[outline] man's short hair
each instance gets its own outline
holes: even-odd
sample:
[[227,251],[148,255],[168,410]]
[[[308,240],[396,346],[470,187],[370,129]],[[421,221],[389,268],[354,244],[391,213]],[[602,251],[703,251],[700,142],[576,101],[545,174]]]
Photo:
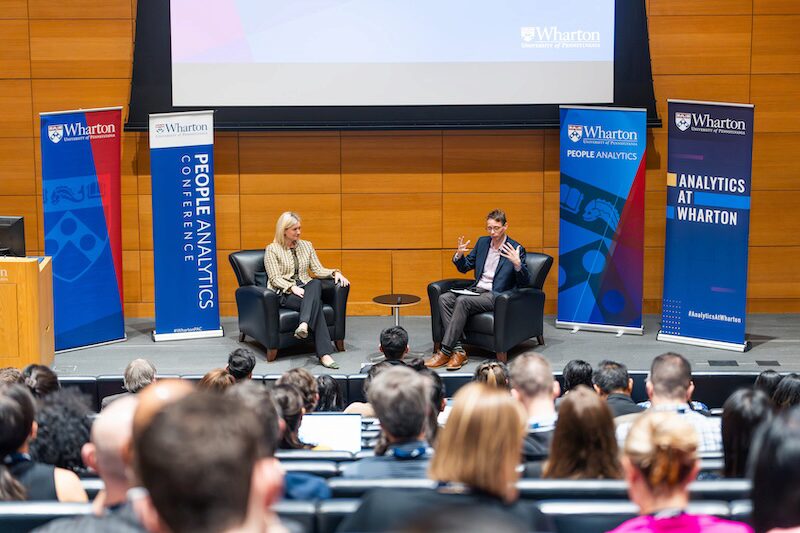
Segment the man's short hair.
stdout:
[[373,408],[381,424],[381,428],[387,432],[393,437],[402,441],[408,441],[416,439],[424,430],[428,412],[430,408],[430,398],[429,381],[410,368],[403,366],[395,366],[378,374],[370,386],[367,398],[369,403]]
[[255,413],[231,396],[199,392],[195,392],[168,405],[156,414],[135,443],[135,456],[140,477],[160,517],[172,532],[219,532],[240,526],[246,518],[253,471],[256,462],[263,457],[262,433]]
[[607,395],[618,390],[626,390],[628,386],[629,377],[626,366],[624,364],[608,360],[602,360],[593,373],[592,380],[593,384],[597,386],[603,394]]
[[575,388],[579,385],[584,385],[590,388],[592,387],[592,369],[591,364],[585,361],[577,359],[573,359],[566,364],[563,370],[563,376],[564,384],[563,391],[566,392]]
[[227,369],[237,382],[247,379],[251,376],[256,363],[255,355],[249,350],[244,348],[238,348],[229,354]]
[[264,456],[273,457],[281,438],[280,427],[281,414],[278,406],[270,390],[254,381],[246,381],[226,389],[225,394],[234,398],[241,402],[245,409],[249,410],[256,414],[263,432]]
[[306,412],[310,413],[314,411],[318,398],[318,389],[316,380],[312,374],[307,370],[303,368],[294,368],[282,374],[276,382],[276,385],[290,385],[295,387],[301,393]]
[[687,359],[681,355],[673,352],[667,352],[656,357],[651,364],[650,374],[648,378],[652,385],[654,394],[666,398],[684,400],[689,387],[691,383],[691,366]]
[[487,219],[491,219],[496,221],[504,225],[508,222],[504,211],[500,209],[494,209],[487,215]]
[[550,363],[543,357],[535,353],[530,352],[521,354],[514,359],[509,366],[509,372],[512,388],[516,390],[526,397],[533,398],[543,394],[552,395],[554,379]]
[[383,329],[380,335],[380,344],[383,352],[387,359],[401,359],[405,353],[408,346],[408,333],[403,327],[399,326]]
[[126,390],[131,393],[136,393],[154,381],[156,374],[156,368],[149,360],[139,358],[130,362],[124,370],[123,385]]

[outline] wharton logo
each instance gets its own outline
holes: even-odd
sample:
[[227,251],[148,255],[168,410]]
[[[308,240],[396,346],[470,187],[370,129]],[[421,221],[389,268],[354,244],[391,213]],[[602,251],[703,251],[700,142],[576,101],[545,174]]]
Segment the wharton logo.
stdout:
[[573,142],[578,142],[582,137],[583,131],[583,127],[580,125],[568,125],[568,135],[569,139]]
[[683,112],[676,112],[674,118],[676,127],[681,131],[686,131],[690,127],[692,119],[692,114]]
[[576,125],[568,125],[568,136],[572,142],[577,142],[583,139],[583,144],[625,145],[630,146],[638,143],[638,132],[619,129],[614,130],[606,129],[599,125],[586,126]]
[[52,143],[56,143],[60,142],[63,137],[63,125],[48,125],[48,137]]
[[154,125],[156,136],[172,136],[180,134],[191,134],[204,133],[209,131],[208,125],[195,123],[185,124],[178,122],[172,123],[159,123]]
[[727,118],[720,118],[712,117],[710,113],[698,113],[676,112],[674,120],[676,125],[681,132],[689,130],[694,132],[724,134],[741,135],[745,135],[747,129],[746,122],[742,120]]
[[116,128],[114,124],[96,124],[91,126],[87,126],[79,122],[69,124],[48,125],[48,138],[54,143],[59,143],[62,139],[65,141],[82,140],[86,138],[94,138],[110,136],[116,134]]
[[562,31],[556,26],[531,26],[520,28],[521,44],[522,48],[600,48],[601,44],[601,35],[599,31],[588,31],[581,29],[569,31]]

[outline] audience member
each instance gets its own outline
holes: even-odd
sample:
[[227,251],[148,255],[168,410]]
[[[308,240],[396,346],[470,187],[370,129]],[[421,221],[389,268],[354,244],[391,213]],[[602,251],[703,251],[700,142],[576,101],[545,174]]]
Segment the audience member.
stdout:
[[763,533],[780,528],[796,528],[800,526],[800,461],[800,408],[795,407],[779,412],[772,421],[764,426],[764,430],[759,432],[753,443],[749,464],[752,480],[752,524],[756,533]]
[[614,417],[642,412],[644,408],[636,404],[632,399],[633,381],[629,376],[625,365],[617,362],[605,360],[599,363],[597,369],[593,372],[592,379],[594,390],[600,397],[605,399]]
[[294,386],[301,394],[303,401],[305,412],[310,413],[314,411],[319,398],[317,382],[313,375],[304,368],[294,368],[282,374],[275,384],[280,385],[287,385]]
[[380,340],[379,349],[384,355],[387,360],[402,360],[409,351],[408,343],[409,339],[407,331],[402,326],[394,326],[383,330],[380,335]]
[[302,443],[299,438],[298,433],[302,418],[305,413],[303,398],[299,390],[295,386],[282,384],[274,386],[272,390],[273,397],[280,409],[281,417],[285,424],[281,440],[279,444],[279,449],[311,449],[312,446]]
[[584,385],[591,389],[593,386],[592,380],[593,370],[591,364],[582,360],[575,359],[568,362],[563,369],[563,379],[564,383],[563,394],[567,394],[571,390],[575,388],[579,385]]
[[517,504],[517,470],[525,428],[525,415],[518,403],[503,391],[475,382],[461,388],[456,395],[453,409],[447,424],[442,431],[429,470],[429,477],[440,484],[437,490],[405,490],[383,489],[371,492],[363,499],[358,511],[346,518],[340,527],[339,532],[355,532],[397,531],[417,516],[436,510],[447,509],[457,514],[467,510],[484,510],[488,513],[497,513],[516,523],[525,530],[541,529],[539,520],[533,518],[533,508]]
[[368,401],[373,407],[381,425],[381,430],[385,445],[375,447],[375,457],[365,458],[343,466],[342,476],[352,478],[425,478],[431,454],[428,443],[425,438],[426,422],[431,409],[429,383],[427,379],[410,368],[397,366],[386,371],[375,378],[369,391]]
[[245,348],[238,348],[229,354],[228,363],[226,369],[237,382],[251,379],[254,368],[256,364],[256,358],[252,351]]
[[39,401],[36,419],[38,426],[37,438],[31,442],[30,453],[34,461],[52,465],[81,473],[86,469],[82,459],[81,449],[90,439],[93,412],[90,406],[88,397],[75,388],[66,388],[47,395]]
[[509,518],[503,509],[492,509],[484,507],[472,509],[461,506],[446,506],[421,513],[404,526],[399,529],[399,533],[484,533],[488,532],[497,533],[527,533],[530,529],[521,525],[518,521]]
[[747,459],[755,433],[760,425],[771,420],[773,405],[770,399],[763,391],[756,389],[741,389],[732,394],[723,405],[723,412],[721,420],[721,427],[724,456],[724,464],[723,475],[727,478],[744,478],[747,472]]
[[578,385],[562,401],[559,410],[559,415],[552,441],[550,454],[544,466],[543,477],[558,479],[617,479],[622,477],[614,426],[613,418],[607,404],[585,385]]
[[88,498],[76,474],[68,470],[37,462],[32,459],[29,453],[30,442],[36,438],[38,426],[35,420],[36,410],[34,399],[26,387],[14,384],[0,387],[0,459],[0,500],[56,500],[64,502],[87,502]]
[[201,390],[210,392],[221,393],[236,383],[234,377],[224,368],[217,368],[206,373],[198,383],[198,389]]
[[757,377],[755,381],[754,387],[763,391],[771,399],[773,396],[775,390],[783,377],[781,374],[774,370],[770,369],[761,372]]
[[[362,386],[362,390],[365,398],[368,398],[368,392],[372,382],[377,375],[386,370],[396,365],[391,361],[383,361],[370,367]],[[367,402],[351,402],[343,412],[347,414],[359,414],[364,418],[375,418],[376,416],[372,406]]]
[[10,367],[6,367],[1,369],[0,370],[0,386],[5,385],[18,384],[25,385],[25,380],[20,370],[16,368]]
[[56,373],[47,366],[38,364],[32,364],[25,367],[22,372],[25,383],[35,398],[40,399],[47,395],[60,389],[60,385]]
[[800,404],[800,374],[792,373],[783,377],[776,388],[772,398],[773,403],[778,410],[782,410]]
[[168,530],[174,533],[193,532],[264,531],[270,519],[270,506],[280,497],[282,476],[276,460],[266,456],[264,448],[264,431],[255,413],[231,396],[198,391],[168,405],[156,413],[135,444],[138,471],[148,492],[142,520],[149,531],[156,532]]
[[527,435],[524,440],[523,447],[523,456],[526,461],[540,461],[548,456],[557,418],[554,401],[560,395],[560,386],[553,376],[549,362],[539,354],[530,352],[518,355],[510,364],[509,372],[512,389],[511,393],[524,407],[528,415]]
[[137,393],[145,387],[156,380],[156,369],[152,362],[141,358],[131,361],[124,370],[123,383],[124,392],[106,397],[101,400],[101,410],[106,408],[112,402],[118,399]]
[[414,369],[421,375],[429,380],[429,387],[431,408],[428,413],[428,419],[426,425],[426,441],[433,446],[436,442],[440,424],[439,417],[444,414],[446,406],[446,391],[444,383],[441,377],[435,370],[425,367],[423,359],[419,358],[414,361]]
[[316,411],[323,412],[341,412],[344,408],[344,403],[341,389],[338,381],[334,378],[327,374],[322,374],[316,378],[319,400],[316,406]]
[[699,470],[698,447],[698,435],[687,418],[670,411],[649,411],[638,418],[631,428],[626,439],[622,461],[630,499],[638,506],[641,516],[628,520],[611,532],[616,533],[665,532],[748,533],[752,530],[746,525],[706,515],[692,515],[685,512],[689,502],[688,486],[696,477]]
[[486,360],[478,365],[474,374],[473,381],[486,384],[489,386],[509,390],[510,388],[507,366],[502,362],[495,360]]
[[[663,412],[673,412],[678,414],[693,426],[700,439],[699,448],[700,453],[722,453],[722,445],[720,425],[720,419],[716,417],[708,417],[692,410],[689,404],[694,389],[694,385],[691,379],[691,367],[688,361],[681,355],[672,352],[659,355],[652,362],[649,376],[646,385],[647,394],[650,399],[651,406],[648,410]],[[623,444],[633,422],[629,420],[619,420],[617,427],[617,439],[619,444]],[[641,415],[628,415],[636,417]]]

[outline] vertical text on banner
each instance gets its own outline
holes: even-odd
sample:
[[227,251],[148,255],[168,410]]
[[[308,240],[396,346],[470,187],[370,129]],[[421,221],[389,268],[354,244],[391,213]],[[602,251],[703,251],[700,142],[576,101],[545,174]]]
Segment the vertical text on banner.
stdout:
[[44,254],[53,257],[53,298],[55,349],[61,351],[125,339],[122,281],[121,206],[120,174],[121,170],[121,107],[46,113],[40,114],[42,165],[42,192],[44,227]]
[[153,241],[156,326],[152,337],[157,341],[222,336],[219,311],[213,169],[213,111],[192,112],[150,115],[149,128],[151,159],[153,219]]
[[560,142],[560,217],[557,327],[642,334],[643,256],[646,126],[646,110],[640,109],[562,106],[560,112],[561,125]]
[[754,108],[749,105],[670,100],[668,104],[668,154],[666,228],[662,325],[658,336],[660,340],[742,351],[746,348],[745,329]]

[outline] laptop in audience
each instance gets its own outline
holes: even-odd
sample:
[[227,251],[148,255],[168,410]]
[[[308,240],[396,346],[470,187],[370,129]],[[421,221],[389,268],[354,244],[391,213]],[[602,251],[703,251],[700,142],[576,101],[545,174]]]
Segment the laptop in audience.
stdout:
[[318,446],[322,449],[337,451],[345,451],[356,453],[362,450],[362,433],[361,416],[357,414],[331,413],[304,414],[298,435],[301,441],[307,444]]

